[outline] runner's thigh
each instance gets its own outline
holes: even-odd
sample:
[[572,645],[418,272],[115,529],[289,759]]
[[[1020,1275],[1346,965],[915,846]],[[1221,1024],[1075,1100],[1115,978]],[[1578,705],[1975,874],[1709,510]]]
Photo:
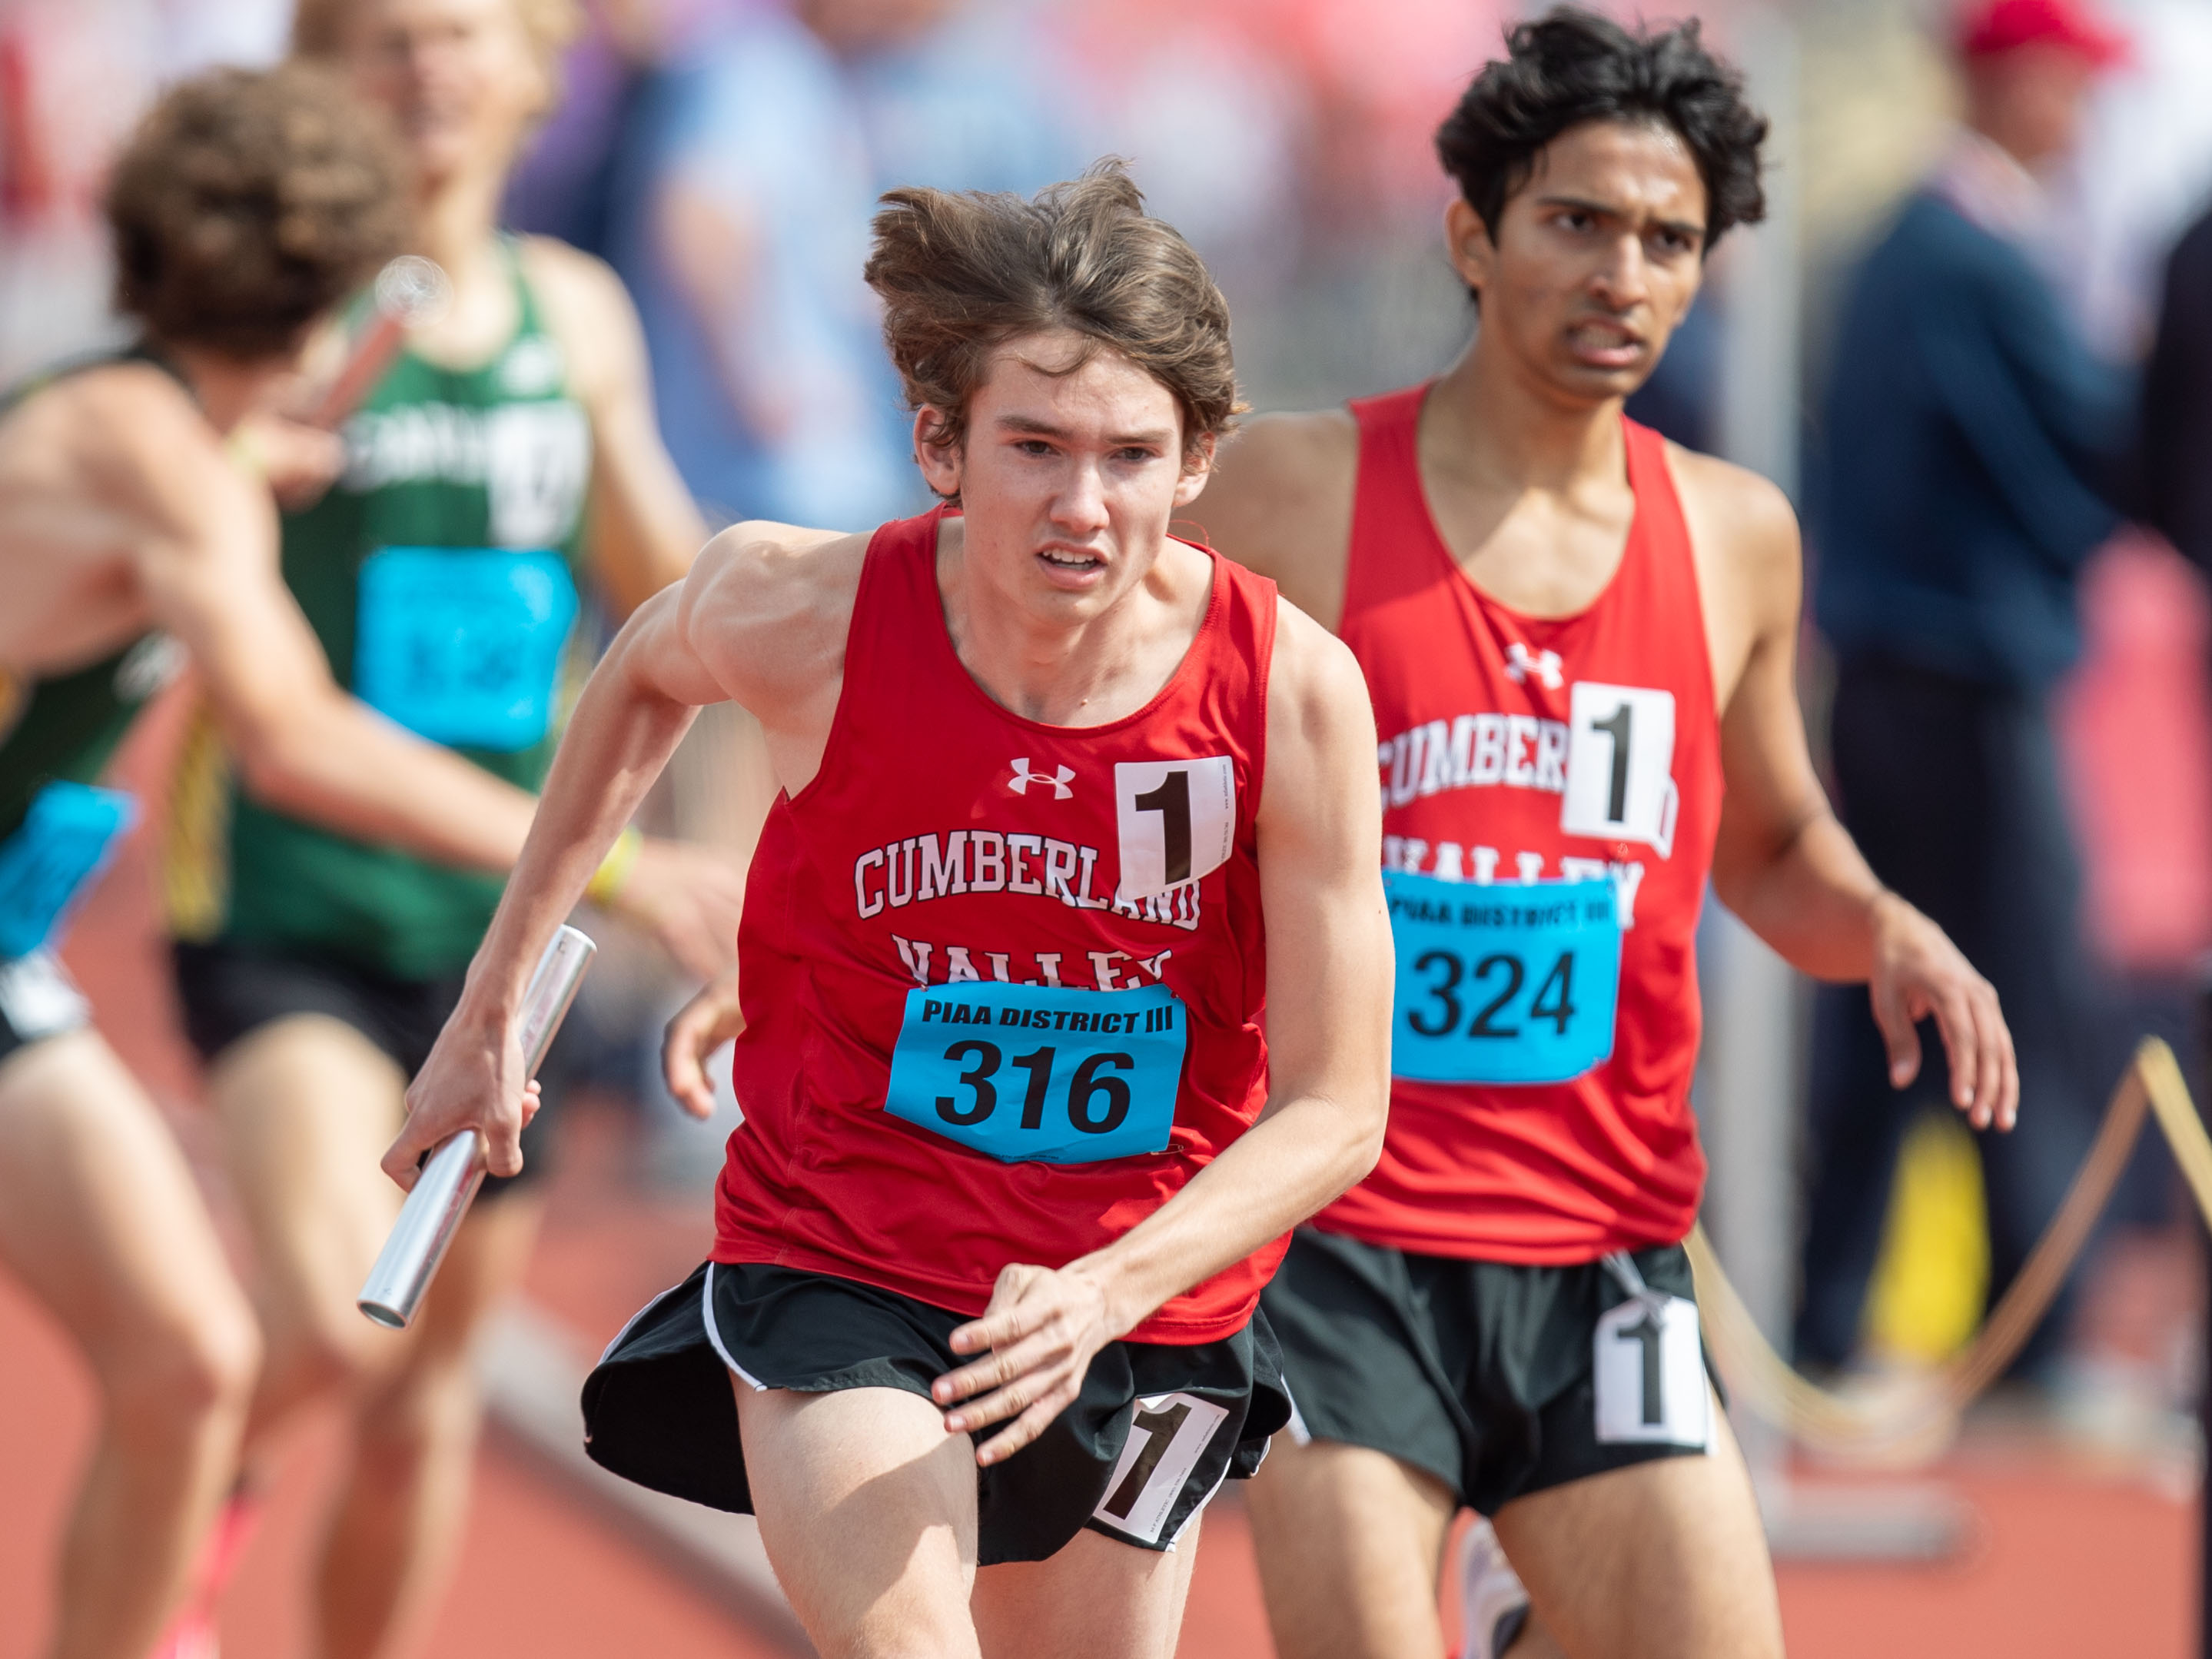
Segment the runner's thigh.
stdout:
[[1557,1486],[1507,1503],[1493,1518],[1499,1540],[1527,1588],[1540,1622],[1575,1659],[1781,1659],[1783,1641],[1773,1574],[1750,1481],[1723,1411],[1714,1403],[1711,1453],[1644,1462]]
[[970,1437],[946,1432],[939,1410],[919,1395],[884,1387],[820,1393],[757,1389],[732,1374],[746,1472],[764,1546],[778,1578],[806,1632],[823,1653],[860,1659],[979,1659],[969,1604],[976,1559],[976,1471]]
[[325,1015],[289,1016],[257,1030],[225,1050],[210,1073],[210,1094],[224,1123],[231,1173],[258,1248],[263,1289],[274,1345],[306,1328],[341,1342],[370,1329],[354,1310],[354,1297],[398,1212],[403,1196],[378,1165],[403,1119],[405,1079],[397,1063],[350,1026]]
[[168,1364],[184,1347],[193,1360],[251,1368],[252,1322],[185,1162],[155,1106],[101,1038],[87,1030],[41,1041],[0,1063],[0,1255],[73,1334],[105,1376],[135,1364]]
[[1276,1436],[1266,1462],[1248,1486],[1248,1507],[1268,1615],[1281,1659],[1441,1659],[1444,1638],[1437,1612],[1437,1574],[1455,1503],[1437,1477],[1376,1449],[1318,1438],[1301,1446],[1287,1431]]
[[1193,1516],[1170,1551],[1153,1551],[1085,1529],[1046,1561],[1000,1564],[980,1570],[971,1604],[984,1659],[1173,1659],[1203,1515]]

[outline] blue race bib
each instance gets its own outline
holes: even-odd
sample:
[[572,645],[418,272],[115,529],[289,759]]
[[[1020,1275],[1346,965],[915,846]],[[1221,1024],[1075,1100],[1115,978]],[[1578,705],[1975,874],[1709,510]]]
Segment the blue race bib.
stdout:
[[121,836],[136,822],[137,806],[129,794],[68,781],[49,782],[33,799],[22,823],[0,843],[0,961],[14,960],[58,939],[76,904],[90,890]]
[[1188,1011],[1165,986],[1152,985],[1111,992],[973,981],[915,988],[908,994],[884,1108],[893,1115],[1001,1161],[1081,1164],[1161,1152],[1170,1144],[1188,1038]]
[[553,552],[390,547],[366,558],[360,571],[354,690],[363,701],[417,734],[440,743],[513,753],[536,744],[550,729],[561,656],[578,611],[578,596],[565,562]]
[[1613,884],[1607,878],[1568,883],[1479,885],[1386,871],[1384,877],[1397,962],[1391,1062],[1393,1075],[1417,1080],[1468,1084],[1540,1084],[1571,1080],[1608,1058],[1613,1049],[1621,942]]

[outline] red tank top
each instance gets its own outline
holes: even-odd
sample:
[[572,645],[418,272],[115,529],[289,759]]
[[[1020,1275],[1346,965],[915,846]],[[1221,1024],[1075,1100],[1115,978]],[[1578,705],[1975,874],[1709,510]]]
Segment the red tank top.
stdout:
[[[778,1264],[860,1280],[966,1316],[983,1310],[1000,1269],[1015,1261],[1059,1267],[1123,1235],[1174,1194],[1255,1120],[1265,1100],[1264,943],[1255,836],[1277,604],[1273,585],[1217,556],[1206,620],[1171,680],[1140,711],[1103,726],[1062,727],[1025,720],[994,702],[956,657],[934,574],[939,513],[882,526],[867,551],[849,628],[842,690],[818,776],[773,808],[751,869],[738,945],[744,1030],[732,1071],[745,1121],[731,1137],[717,1204],[716,1261]],[[1281,1255],[1279,1242],[1169,1302],[1130,1334],[1134,1340],[1187,1344],[1216,1340],[1242,1328]],[[1055,1129],[1074,1140],[1121,1110],[1156,1113],[1157,1137],[1131,1154],[1085,1162],[1006,1161],[940,1132],[997,1135],[1021,1158],[1024,1134]],[[1178,999],[1187,1041],[1178,1072],[1113,1036],[1131,1018],[1080,1010]],[[1017,1031],[1006,1008],[961,1026],[955,1003],[995,998],[1053,1005]],[[918,1093],[896,1070],[916,1059],[935,1067]]]
[[1701,1028],[1693,943],[1723,791],[1710,661],[1689,537],[1658,434],[1623,420],[1634,515],[1619,570],[1589,608],[1567,618],[1530,618],[1496,601],[1468,580],[1434,524],[1419,478],[1415,436],[1425,386],[1352,404],[1361,441],[1340,635],[1363,665],[1378,720],[1386,868],[1475,884],[1611,878],[1624,933],[1612,1054],[1571,1082],[1542,1085],[1443,1084],[1394,1078],[1387,1142],[1375,1172],[1316,1219],[1319,1227],[1418,1253],[1538,1264],[1583,1262],[1615,1249],[1680,1240],[1693,1222],[1705,1169],[1687,1101]]

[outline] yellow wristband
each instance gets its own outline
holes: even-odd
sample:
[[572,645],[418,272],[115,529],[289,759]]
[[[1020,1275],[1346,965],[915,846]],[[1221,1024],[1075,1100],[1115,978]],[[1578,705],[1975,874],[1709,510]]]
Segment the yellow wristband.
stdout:
[[224,441],[224,449],[232,459],[258,477],[266,477],[265,459],[247,427],[241,423],[230,429]]
[[642,836],[634,826],[624,829],[587,884],[585,896],[594,902],[605,904],[617,896],[634,866],[641,848]]

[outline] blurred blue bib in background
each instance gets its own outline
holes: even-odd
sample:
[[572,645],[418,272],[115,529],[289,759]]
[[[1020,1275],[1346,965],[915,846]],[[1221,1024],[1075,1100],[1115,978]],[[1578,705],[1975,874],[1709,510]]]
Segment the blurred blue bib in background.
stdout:
[[364,702],[422,737],[446,744],[510,752],[532,747],[550,730],[558,669],[580,602],[565,561],[555,551],[389,547],[366,558],[360,572],[354,690]]

